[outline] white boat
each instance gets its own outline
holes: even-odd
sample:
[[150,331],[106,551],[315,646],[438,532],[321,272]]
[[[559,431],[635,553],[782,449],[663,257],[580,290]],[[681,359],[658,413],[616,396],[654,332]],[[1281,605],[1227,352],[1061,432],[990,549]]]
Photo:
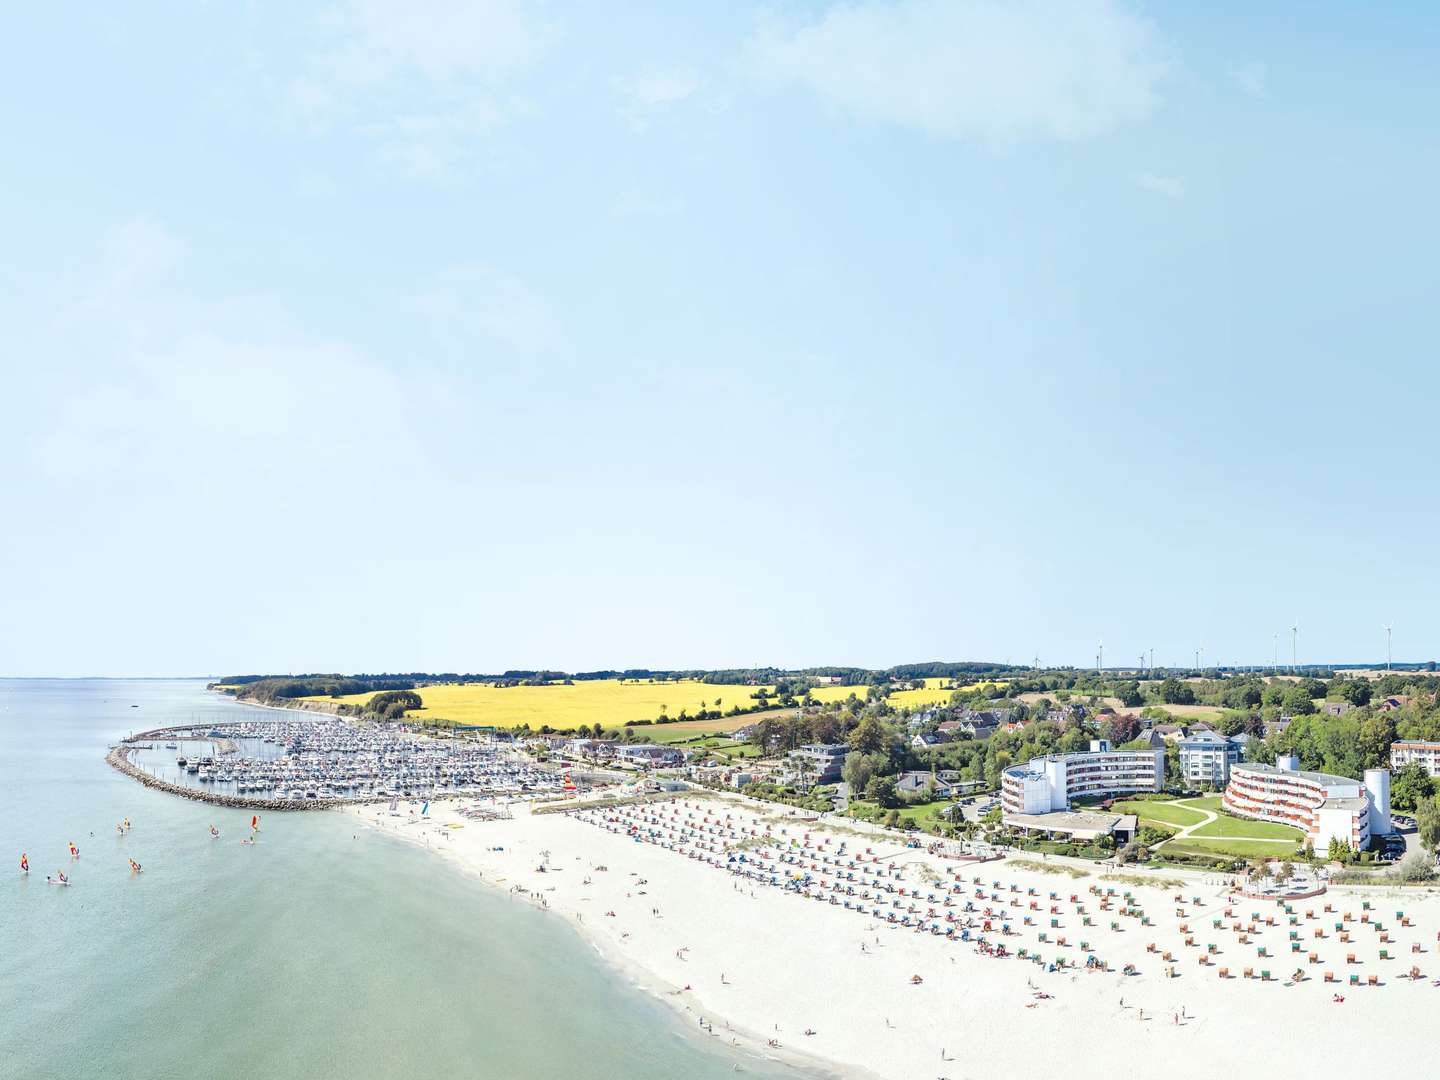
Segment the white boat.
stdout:
[[52,885],[63,886],[68,886],[72,883],[68,880],[63,880],[56,878],[47,876],[47,883]]

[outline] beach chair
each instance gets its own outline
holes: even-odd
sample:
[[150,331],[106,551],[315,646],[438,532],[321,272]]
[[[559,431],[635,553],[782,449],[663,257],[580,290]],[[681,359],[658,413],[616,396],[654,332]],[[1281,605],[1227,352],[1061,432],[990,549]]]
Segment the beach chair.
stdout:
[[1173,958],[1171,952],[1167,951],[1162,952],[1162,960],[1167,963],[1172,962]]
[[1327,970],[1324,974],[1323,981],[1328,984],[1338,982],[1333,972]]
[[1409,973],[1409,977],[1413,980],[1420,980],[1422,977],[1421,970],[1416,966],[1411,966]]
[[1378,986],[1378,976],[1373,974],[1367,976],[1367,986]]
[[1411,954],[1417,954],[1423,952],[1423,948],[1419,942],[1414,942],[1411,946]]
[[1313,938],[1318,939],[1324,939],[1326,935],[1323,928],[1316,928],[1313,933]]
[[1342,931],[1339,935],[1339,940],[1343,943],[1347,943],[1351,940],[1349,932]]
[[1207,943],[1206,952],[1210,955],[1218,955],[1219,950],[1217,945],[1213,943]]
[[1313,965],[1318,964],[1319,960],[1317,953],[1312,952],[1308,954],[1308,962]]
[[1353,965],[1357,963],[1356,957],[1356,953],[1346,953],[1346,963],[1349,965]]
[[1260,976],[1260,980],[1263,982],[1271,981],[1271,972],[1267,969],[1262,969]]
[[1387,960],[1391,959],[1388,950],[1383,948],[1379,950],[1379,960]]
[[1350,973],[1348,981],[1348,985],[1358,987],[1360,984],[1360,980],[1359,975],[1355,973]]
[[1243,978],[1247,980],[1254,978],[1254,969],[1250,967],[1245,967],[1243,970]]

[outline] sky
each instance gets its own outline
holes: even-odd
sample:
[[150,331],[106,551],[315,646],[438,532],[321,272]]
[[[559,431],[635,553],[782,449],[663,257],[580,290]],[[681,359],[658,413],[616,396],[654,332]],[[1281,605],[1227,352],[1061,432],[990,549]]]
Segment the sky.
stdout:
[[733,667],[975,660],[1129,664],[1153,648],[1155,663],[1266,663],[1295,647],[1300,663],[1384,660],[1388,624],[1397,661],[1440,657],[1433,464],[1440,375],[1435,358],[1440,8],[1310,3],[1163,5],[1120,0],[799,0],[585,5],[525,0],[342,0],[336,4],[182,3],[81,10],[17,6],[0,35],[0,673],[14,675]]

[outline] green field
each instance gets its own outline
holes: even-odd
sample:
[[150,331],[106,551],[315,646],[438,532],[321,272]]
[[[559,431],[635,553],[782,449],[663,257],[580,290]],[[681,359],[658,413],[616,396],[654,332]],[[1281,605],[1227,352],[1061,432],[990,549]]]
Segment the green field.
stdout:
[[1204,820],[1204,815],[1175,804],[1146,800],[1131,800],[1113,804],[1113,810],[1119,813],[1134,814],[1139,817],[1142,825],[1149,825],[1185,827],[1197,824]]
[[1292,841],[1298,845],[1303,844],[1305,837],[1300,829],[1275,822],[1260,821],[1233,816],[1220,807],[1220,796],[1209,796],[1201,799],[1189,800],[1180,805],[1199,806],[1214,811],[1219,815],[1216,820],[1192,833],[1187,839],[1252,839]]
[[[417,688],[425,707],[409,715],[420,721],[443,721],[511,728],[528,724],[534,730],[546,725],[556,731],[574,730],[582,724],[618,727],[629,721],[657,718],[663,709],[672,718],[684,710],[693,715],[701,709],[727,711],[733,707],[749,708],[755,705],[756,686],[710,684],[691,680],[675,681],[623,680],[610,679],[535,686],[498,686],[486,683],[430,685]],[[658,742],[705,732],[728,732],[748,722],[742,716],[643,727]],[[316,700],[364,705],[374,694],[368,693]]]
[[1301,848],[1298,843],[1292,845],[1258,840],[1230,839],[1204,839],[1191,836],[1177,841],[1170,841],[1155,849],[1155,854],[1162,859],[1168,854],[1213,855],[1243,858],[1284,857],[1297,854]]
[[[911,822],[923,830],[929,830],[934,824],[948,824],[949,820],[941,814],[955,803],[945,800],[937,800],[932,802],[912,805],[898,808],[898,815],[902,823]],[[873,817],[877,806],[872,801],[852,799],[851,807],[864,808],[871,808]]]

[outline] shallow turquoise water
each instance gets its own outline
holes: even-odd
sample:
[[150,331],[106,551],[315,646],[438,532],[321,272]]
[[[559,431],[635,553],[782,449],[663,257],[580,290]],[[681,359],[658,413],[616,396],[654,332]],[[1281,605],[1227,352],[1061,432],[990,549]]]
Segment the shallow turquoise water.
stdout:
[[[0,680],[0,1078],[172,1078],[597,1078],[717,1080],[741,1064],[745,1075],[770,1078],[796,1074],[692,1040],[677,1017],[615,976],[560,921],[490,890],[425,852],[364,830],[336,813],[264,814],[261,844],[242,846],[249,815],[155,793],[112,770],[102,761],[107,745],[132,730],[251,710],[208,694],[194,681]],[[61,867],[72,875],[73,888],[50,887],[44,879]],[[21,849],[31,856],[28,880],[17,872]],[[117,838],[113,825],[128,815],[133,829]],[[72,865],[64,847],[73,838],[82,856]],[[146,868],[138,878],[127,870],[130,856]],[[207,836],[212,820],[222,829],[218,842]]]

